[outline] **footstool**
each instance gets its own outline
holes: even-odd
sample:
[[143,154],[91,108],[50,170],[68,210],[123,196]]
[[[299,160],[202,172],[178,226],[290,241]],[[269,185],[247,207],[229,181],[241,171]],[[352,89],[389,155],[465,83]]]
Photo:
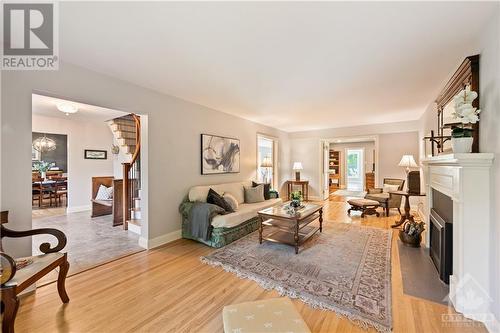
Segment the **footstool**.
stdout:
[[255,301],[225,306],[223,309],[223,324],[225,333],[247,333],[278,332],[311,333],[311,332],[289,298],[278,298]]
[[360,211],[362,212],[361,217],[364,218],[366,214],[367,215],[376,214],[377,217],[379,217],[379,213],[375,209],[381,205],[378,201],[367,199],[361,198],[359,199],[354,199],[348,200],[348,202],[351,206],[352,207],[348,210],[348,214],[349,216],[352,210],[356,211]]

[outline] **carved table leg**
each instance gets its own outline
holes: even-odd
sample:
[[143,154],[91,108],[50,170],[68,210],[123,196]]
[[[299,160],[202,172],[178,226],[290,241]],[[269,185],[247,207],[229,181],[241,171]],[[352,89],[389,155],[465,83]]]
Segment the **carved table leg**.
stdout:
[[320,223],[319,231],[322,232],[323,215],[323,211],[321,208],[319,211],[320,216],[319,214],[319,225]]
[[400,226],[407,220],[413,220],[413,216],[410,213],[410,209],[409,196],[407,195],[405,195],[405,204],[404,208],[405,214],[401,216],[400,220],[398,221],[390,227],[395,228]]
[[69,269],[69,263],[65,257],[66,261],[59,266],[59,271],[57,283],[57,287],[59,295],[63,303],[67,303],[69,302],[69,298],[66,291],[65,284],[66,277]]
[[4,305],[4,310],[2,326],[2,333],[14,333],[14,324],[16,317],[19,305],[19,298],[15,295],[14,288],[6,288],[2,288],[1,293],[1,298]]
[[263,220],[262,217],[259,217],[259,243],[262,244],[262,240],[263,240],[262,236],[263,232],[263,222],[262,224]]

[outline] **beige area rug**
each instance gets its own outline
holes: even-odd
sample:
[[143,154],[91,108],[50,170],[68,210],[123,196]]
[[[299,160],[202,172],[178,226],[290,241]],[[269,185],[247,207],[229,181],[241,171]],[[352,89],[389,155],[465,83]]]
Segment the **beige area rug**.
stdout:
[[372,327],[381,332],[390,332],[392,327],[391,278],[391,231],[382,229],[369,227],[361,227],[343,223],[329,223],[329,230],[314,236],[300,248],[299,254],[295,256],[294,247],[265,241],[261,246],[258,241],[258,232],[253,233],[200,259],[204,262],[214,266],[220,266],[227,271],[235,273],[239,277],[252,279],[266,289],[275,289],[282,295],[300,299],[312,307],[330,310],[346,317],[362,327]]

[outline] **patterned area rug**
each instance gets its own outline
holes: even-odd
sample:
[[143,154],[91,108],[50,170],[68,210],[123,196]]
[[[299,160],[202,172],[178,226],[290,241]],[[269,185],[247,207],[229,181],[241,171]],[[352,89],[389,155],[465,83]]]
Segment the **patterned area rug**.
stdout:
[[391,231],[369,227],[362,227],[341,223],[330,223],[328,230],[314,236],[300,248],[299,254],[295,256],[294,247],[265,241],[261,246],[258,241],[258,232],[253,233],[200,259],[204,262],[214,266],[220,266],[227,271],[235,273],[240,277],[252,279],[266,289],[276,289],[280,294],[300,299],[313,307],[330,310],[345,316],[362,327],[372,327],[381,332],[390,332],[392,327],[391,278]]

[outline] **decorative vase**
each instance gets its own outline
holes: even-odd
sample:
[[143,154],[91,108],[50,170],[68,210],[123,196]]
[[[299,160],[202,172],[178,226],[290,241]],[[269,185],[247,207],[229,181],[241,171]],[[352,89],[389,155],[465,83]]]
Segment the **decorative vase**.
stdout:
[[43,172],[40,172],[42,180],[46,180],[46,171],[41,171]]
[[472,149],[473,139],[473,137],[460,137],[456,138],[452,137],[451,140],[452,149],[454,153],[471,153]]
[[296,208],[300,207],[301,203],[300,204],[300,200],[294,199],[292,201],[291,199],[290,205],[291,207]]

